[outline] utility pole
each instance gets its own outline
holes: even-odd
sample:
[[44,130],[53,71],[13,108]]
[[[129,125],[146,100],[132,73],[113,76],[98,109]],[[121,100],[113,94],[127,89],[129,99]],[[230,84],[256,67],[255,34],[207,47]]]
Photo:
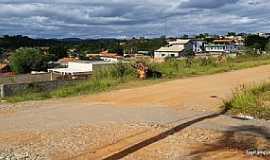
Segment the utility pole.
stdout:
[[168,18],[169,17],[165,16],[164,23],[164,35],[167,36],[168,32]]

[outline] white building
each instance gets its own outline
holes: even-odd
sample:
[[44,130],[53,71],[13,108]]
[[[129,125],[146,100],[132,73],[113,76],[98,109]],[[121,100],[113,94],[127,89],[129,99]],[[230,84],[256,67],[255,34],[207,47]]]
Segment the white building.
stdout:
[[114,64],[112,62],[96,61],[78,61],[76,62],[69,62],[67,68],[60,68],[48,69],[48,73],[49,72],[57,74],[60,74],[62,76],[76,76],[89,75],[94,71],[96,67],[99,67],[110,64]]
[[177,57],[185,56],[185,55],[190,49],[192,52],[192,48],[193,48],[191,40],[187,39],[176,39],[178,40],[169,42],[168,46],[162,47],[154,52],[154,57],[157,58]]
[[270,37],[270,33],[258,33],[258,34],[260,37],[269,38]]

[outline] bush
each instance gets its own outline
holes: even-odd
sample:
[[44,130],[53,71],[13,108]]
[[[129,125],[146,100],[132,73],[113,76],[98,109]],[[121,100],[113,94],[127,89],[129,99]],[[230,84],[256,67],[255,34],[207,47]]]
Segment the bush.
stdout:
[[132,64],[126,63],[119,63],[109,66],[100,68],[95,70],[93,76],[96,80],[109,78],[110,79],[122,79],[120,80],[129,79],[134,79],[136,76],[136,71],[132,66]]
[[233,114],[242,114],[252,116],[261,119],[265,119],[269,120],[270,118],[270,108],[269,104],[270,96],[269,92],[270,90],[270,85],[268,84],[264,84],[266,85],[259,86],[252,88],[246,88],[244,87],[234,93],[233,99],[230,101],[225,103],[225,107]]
[[48,59],[47,57],[40,52],[40,50],[33,48],[19,48],[11,55],[10,60],[10,64],[12,71],[19,74],[28,73],[29,73],[34,70],[35,71],[44,71],[47,69]]

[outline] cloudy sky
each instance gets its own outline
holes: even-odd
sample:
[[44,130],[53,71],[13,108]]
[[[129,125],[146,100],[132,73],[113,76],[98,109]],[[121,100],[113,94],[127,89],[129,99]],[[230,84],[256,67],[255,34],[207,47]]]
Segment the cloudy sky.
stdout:
[[0,35],[10,34],[11,35],[19,34],[42,38],[63,38],[72,37],[91,38],[110,37],[121,38],[139,36],[155,37],[166,34],[166,35],[177,36],[184,34],[193,34],[205,32],[214,33],[224,33],[229,31],[242,32],[257,32],[259,31],[270,32],[270,0],[0,0]]

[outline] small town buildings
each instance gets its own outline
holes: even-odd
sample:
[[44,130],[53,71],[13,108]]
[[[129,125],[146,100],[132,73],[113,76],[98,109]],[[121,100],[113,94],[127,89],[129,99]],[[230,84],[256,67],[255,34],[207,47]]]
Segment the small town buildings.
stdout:
[[189,53],[191,50],[191,53],[193,49],[193,45],[191,40],[189,39],[178,39],[174,41],[170,41],[168,45],[164,47],[162,47],[154,52],[154,58],[159,58],[176,57],[182,57]]

